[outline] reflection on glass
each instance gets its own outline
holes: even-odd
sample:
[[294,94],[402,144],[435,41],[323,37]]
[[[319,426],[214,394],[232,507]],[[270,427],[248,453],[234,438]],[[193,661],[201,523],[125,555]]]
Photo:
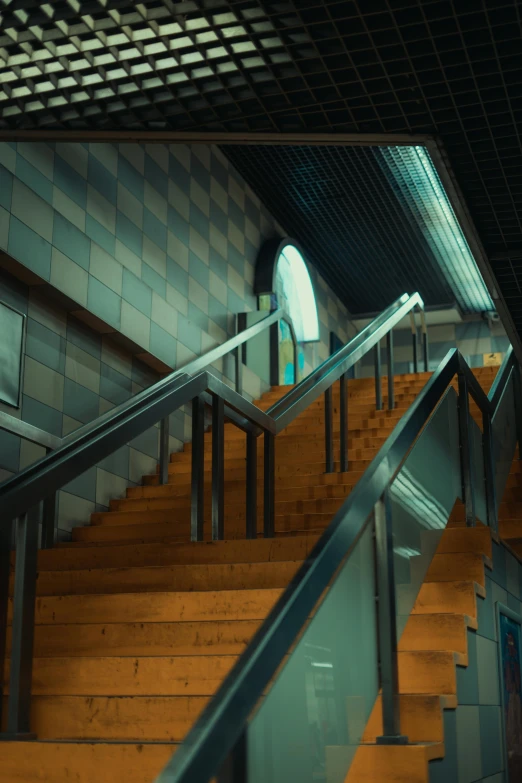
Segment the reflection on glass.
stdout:
[[471,456],[471,463],[473,486],[475,502],[475,514],[478,520],[484,524],[488,522],[485,488],[484,455],[483,450],[482,433],[479,427],[470,415],[469,420],[469,429]]
[[291,318],[295,331],[297,340],[299,343],[319,340],[319,326],[315,296],[307,266],[299,250],[294,245],[286,245],[276,261],[276,270],[275,291],[277,298],[278,306],[286,311]]
[[248,779],[250,783],[316,783],[343,783],[377,696],[378,684],[374,556],[372,529],[370,525],[344,563],[287,661],[249,725],[248,734]]
[[513,371],[509,379],[492,422],[493,448],[497,513],[501,502],[514,457],[516,446],[516,433],[514,384]]
[[457,395],[451,387],[447,392],[419,437],[403,466],[391,486],[390,495],[394,536],[394,561],[397,592],[397,630],[399,638],[403,631],[454,505],[461,492],[457,405]]

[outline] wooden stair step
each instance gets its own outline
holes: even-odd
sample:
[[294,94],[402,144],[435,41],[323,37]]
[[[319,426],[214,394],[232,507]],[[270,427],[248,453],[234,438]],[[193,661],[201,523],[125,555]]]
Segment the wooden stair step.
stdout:
[[347,775],[342,776],[342,770],[347,768],[353,749],[345,747],[326,747],[326,767],[328,780],[345,780],[345,783],[407,783],[429,783],[429,761],[444,756],[444,745],[440,743],[425,743],[403,746],[367,744],[361,745],[357,748],[354,758]]
[[298,560],[255,563],[215,563],[163,566],[150,566],[103,568],[94,570],[44,571],[39,573],[37,583],[37,596],[62,596],[112,593],[145,592],[185,591],[250,590],[270,588],[284,588],[291,580],[301,564]]
[[[169,656],[175,651],[177,655],[205,655],[211,652],[217,655],[240,655],[260,625],[261,620],[205,620],[193,622],[189,621],[166,623],[158,622],[142,623],[101,623],[58,625],[36,625],[35,630],[35,656],[41,658],[75,656],[85,657],[132,656]],[[8,652],[10,649],[11,629],[8,629]]]
[[399,687],[399,693],[424,694],[438,694],[449,695],[456,694],[456,671],[455,666],[456,662],[464,663],[464,659],[458,658],[459,654],[444,650],[435,651],[431,650],[425,651],[398,651]]
[[[399,699],[399,704],[402,733],[406,735],[410,743],[429,742],[444,742],[443,708],[447,707],[448,698],[439,695],[425,694],[400,694]],[[382,716],[382,701],[380,695],[375,704],[365,729],[362,740],[366,743],[372,743],[383,733]]]
[[426,651],[441,650],[447,650],[467,654],[467,628],[476,630],[478,626],[477,621],[463,614],[411,614],[399,642],[398,649],[402,651],[422,650]]
[[[130,697],[159,696],[210,696],[217,690],[238,659],[236,655],[224,655],[208,654],[195,656],[111,657],[47,657],[34,659],[33,670],[32,693],[37,696],[126,696]],[[4,693],[9,693],[8,681],[4,680]],[[6,677],[10,667],[6,666]]]
[[39,781],[51,783],[102,783],[109,780],[120,780],[129,783],[152,783],[174,753],[176,746],[170,743],[64,742],[33,742],[3,742],[2,747],[3,751],[0,769],[0,783],[35,783]]
[[[188,697],[150,697],[34,696],[31,702],[31,727],[40,740],[73,739],[95,740],[180,742],[209,699]],[[104,770],[99,770],[97,774],[102,775]]]
[[465,581],[445,581],[441,582],[424,582],[421,587],[412,611],[413,614],[436,614],[461,613],[475,619],[477,616],[477,606],[476,602],[477,596],[485,597],[485,589],[476,583]]
[[473,552],[482,554],[486,557],[492,559],[492,545],[491,532],[489,528],[484,526],[478,526],[473,528],[446,528],[441,537],[436,554],[458,553],[457,552],[469,553]]
[[[217,620],[263,620],[283,592],[274,588],[257,590],[233,590],[194,592],[175,592],[155,593],[153,602],[146,593],[121,593],[117,594],[38,597],[36,601],[35,625],[53,625],[95,623],[137,623]],[[9,605],[9,624],[12,617],[12,604],[10,600]]]
[[184,543],[174,544],[156,543],[103,547],[92,549],[79,548],[43,550],[39,552],[38,565],[39,571],[47,570],[54,571],[74,569],[91,569],[117,567],[174,565],[175,564],[273,562],[285,560],[304,560],[318,540],[318,535],[305,535],[292,538],[274,538],[270,539],[209,541],[202,543]]
[[437,582],[463,580],[470,580],[485,587],[485,565],[491,570],[492,566],[491,559],[487,558],[482,553],[466,552],[451,553],[435,554],[430,564],[424,580],[430,582]]

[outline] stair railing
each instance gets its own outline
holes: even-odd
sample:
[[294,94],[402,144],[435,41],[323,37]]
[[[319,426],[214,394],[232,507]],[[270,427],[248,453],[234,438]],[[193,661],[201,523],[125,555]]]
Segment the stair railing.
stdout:
[[[422,433],[429,431],[429,421],[436,421],[435,436],[439,437],[439,423],[446,415],[444,400],[452,403],[458,427],[446,416],[446,430],[450,438],[459,438],[455,448],[460,455],[460,485],[467,526],[475,525],[475,496],[485,494],[485,522],[496,532],[498,528],[498,499],[504,489],[507,473],[494,475],[499,462],[509,466],[518,442],[518,455],[522,458],[522,401],[519,366],[510,347],[488,395],[484,393],[459,350],[451,350],[390,435],[310,553],[176,753],[157,778],[155,783],[190,783],[215,779],[223,783],[282,780],[280,769],[274,778],[258,775],[249,753],[250,731],[256,732],[256,719],[291,662],[300,640],[313,626],[336,585],[352,554],[366,535],[367,543],[373,527],[376,588],[377,653],[379,680],[372,695],[375,700],[381,687],[383,734],[377,738],[377,744],[404,744],[408,740],[401,732],[398,704],[398,638],[394,543],[396,533],[390,500],[391,487],[416,442],[421,443]],[[484,487],[475,486],[471,435],[473,422],[469,414],[469,396],[478,404],[483,420],[481,451]],[[344,617],[337,612],[329,621],[341,632]],[[336,779],[344,780],[354,753],[343,768],[336,770]],[[286,700],[276,699],[276,705],[293,701],[293,675]],[[350,595],[343,594],[335,607],[348,606]],[[361,628],[353,627],[353,644],[358,645]],[[261,753],[270,754],[270,744],[262,743]],[[450,385],[457,376],[458,399]],[[267,768],[278,763],[275,757],[267,759]],[[432,454],[433,461],[442,460],[442,454]],[[369,616],[364,621],[367,625],[375,619]],[[308,742],[305,734],[299,741]]]
[[[43,503],[42,542],[44,547],[54,546],[56,517],[56,493],[68,483],[146,430],[160,422],[159,481],[164,484],[168,479],[168,417],[185,404],[192,405],[191,541],[203,541],[204,503],[204,406],[212,406],[212,539],[224,539],[224,424],[225,418],[246,433],[246,538],[257,537],[257,442],[260,435],[264,437],[264,536],[274,536],[275,488],[274,436],[366,354],[411,310],[423,306],[417,294],[401,298],[335,354],[270,412],[263,412],[204,368],[231,351],[236,351],[237,361],[241,362],[241,346],[249,339],[277,322],[285,314],[277,311],[142,392],[61,440],[56,449],[54,441],[46,443],[47,455],[0,485],[0,671],[4,671],[9,613],[12,618],[7,730],[0,734],[0,739],[30,738],[30,710],[37,565],[39,508]],[[13,533],[15,541],[14,563],[15,567],[11,613],[9,599]],[[30,438],[39,438],[39,433],[26,431]],[[0,429],[8,426],[4,416],[0,421]],[[392,367],[392,353],[387,366]]]

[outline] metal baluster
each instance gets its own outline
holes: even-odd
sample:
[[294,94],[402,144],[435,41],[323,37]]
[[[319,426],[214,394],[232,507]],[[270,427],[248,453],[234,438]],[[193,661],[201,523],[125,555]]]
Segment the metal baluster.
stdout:
[[417,329],[415,321],[415,316],[414,311],[410,311],[410,318],[412,333],[413,360],[414,373],[418,373],[418,352],[417,333]]
[[49,549],[54,548],[56,531],[56,503],[57,497],[56,493],[52,493],[49,497],[45,498],[42,504],[42,528],[41,549]]
[[521,373],[520,366],[517,360],[515,359],[513,370],[514,393],[515,411],[515,417],[518,445],[518,459],[522,461],[522,392]]
[[265,430],[264,437],[264,537],[273,537],[275,530],[275,436],[271,433]]
[[191,492],[191,541],[203,541],[204,511],[204,404],[202,398],[196,397],[192,402],[192,461]]
[[170,459],[169,439],[170,429],[170,421],[169,416],[161,420],[160,427],[159,467],[159,481],[162,486],[168,484],[169,476],[168,470]]
[[219,771],[216,779],[217,783],[247,783],[248,775],[247,738],[247,729],[244,729]]
[[493,531],[498,532],[498,521],[496,507],[496,500],[495,477],[493,457],[492,424],[491,417],[488,411],[482,414],[483,430],[483,454],[485,479],[486,501],[488,524]]
[[212,406],[212,540],[222,540],[224,537],[224,484],[225,480],[224,475],[224,402],[222,398],[214,396]]
[[422,347],[423,353],[424,371],[427,372],[429,371],[429,347],[428,334],[425,313],[424,309],[421,307],[419,311],[421,320]]
[[325,451],[326,455],[325,470],[326,473],[330,473],[334,472],[333,441],[333,414],[332,410],[333,406],[332,399],[332,388],[331,386],[324,392],[324,414],[325,436]]
[[460,447],[461,465],[462,487],[462,494],[465,505],[466,523],[467,526],[475,526],[476,522],[475,511],[475,503],[473,481],[473,476],[471,462],[471,444],[469,432],[469,409],[468,386],[466,377],[464,372],[458,372],[458,414]]
[[376,410],[382,410],[383,405],[382,400],[382,393],[381,370],[381,360],[380,341],[374,348],[374,357],[375,379],[376,408]]
[[33,739],[37,736],[30,732],[30,715],[32,676],[35,608],[38,542],[38,526],[34,518],[30,519],[27,513],[17,519],[15,530],[16,542],[12,632],[7,728],[7,734],[2,738]]
[[[0,671],[4,672],[5,667],[7,628],[9,592],[12,538],[13,524],[3,521],[0,524]],[[4,681],[2,677],[0,680],[0,726],[2,721],[4,686]]]
[[236,367],[236,392],[241,395],[242,393],[243,385],[242,378],[243,374],[242,351],[242,346],[238,346],[234,351]]
[[254,539],[257,537],[257,437],[251,433],[247,433],[246,446],[246,539]]
[[407,744],[407,737],[400,733],[400,719],[397,644],[396,605],[394,568],[393,535],[391,509],[387,490],[374,507],[376,559],[378,594],[378,617],[380,673],[382,693],[382,715],[383,735],[376,738],[377,744]]
[[347,402],[348,398],[347,387],[347,378],[345,373],[339,378],[340,390],[340,472],[347,472],[349,464],[348,459],[348,411]]
[[387,335],[387,361],[388,383],[388,409],[395,409],[394,383],[394,353],[393,330],[390,330]]

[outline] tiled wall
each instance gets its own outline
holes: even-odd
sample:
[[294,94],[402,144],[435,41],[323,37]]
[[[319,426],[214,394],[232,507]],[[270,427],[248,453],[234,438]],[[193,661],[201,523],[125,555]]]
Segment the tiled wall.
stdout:
[[[167,365],[176,368],[235,333],[235,314],[258,307],[253,293],[254,265],[262,241],[283,231],[217,147],[198,145],[145,145],[0,143],[0,247],[37,275]],[[347,338],[348,312],[316,272],[311,269],[317,293],[321,320],[321,344],[307,350],[307,369],[327,356],[330,329]]]
[[[428,326],[429,350],[429,369],[433,372],[451,349],[458,348],[470,367],[483,367],[483,354],[495,353],[505,354],[509,346],[509,340],[501,323],[495,323],[490,326],[487,322],[477,320],[464,323]],[[412,333],[408,328],[394,331],[394,368],[396,374],[413,372]],[[359,377],[373,376],[373,353],[368,353],[361,362],[359,369]],[[383,367],[383,373],[386,373],[386,361],[385,340],[381,344]],[[421,348],[419,343],[419,366],[423,369]]]
[[[59,437],[63,437],[157,380],[159,375],[110,341],[40,296],[37,288],[29,288],[2,271],[0,275],[0,299],[27,315],[26,351],[21,409],[16,409],[0,403],[1,410]],[[141,482],[142,475],[155,472],[158,454],[158,428],[152,428],[69,484],[59,497],[58,524],[61,539],[67,538],[72,527],[89,522],[90,513],[107,507],[110,498],[124,495],[126,487]],[[0,482],[44,456],[44,448],[0,429]],[[171,416],[171,450],[178,450],[190,429],[190,419],[181,412]]]
[[504,776],[504,768],[499,669],[498,665],[499,647],[497,638],[496,603],[500,602],[520,614],[522,606],[522,565],[505,547],[493,543],[493,570],[486,573],[486,599],[478,599],[478,632],[468,631],[469,664],[467,668],[457,667],[457,686],[458,706],[456,710],[446,710],[444,714],[445,746],[446,758],[430,763],[430,783],[507,783]]

